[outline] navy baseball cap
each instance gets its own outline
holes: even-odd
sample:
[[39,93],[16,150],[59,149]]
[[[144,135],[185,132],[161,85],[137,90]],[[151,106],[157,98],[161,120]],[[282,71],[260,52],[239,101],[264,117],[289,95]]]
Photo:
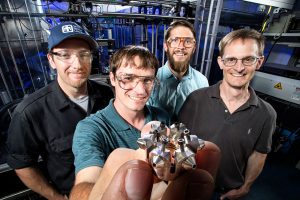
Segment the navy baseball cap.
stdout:
[[74,22],[64,22],[54,27],[50,30],[50,34],[48,40],[48,50],[51,51],[52,49],[63,41],[70,38],[79,38],[84,40],[88,43],[92,50],[96,50],[98,47],[98,45],[96,41],[80,26]]

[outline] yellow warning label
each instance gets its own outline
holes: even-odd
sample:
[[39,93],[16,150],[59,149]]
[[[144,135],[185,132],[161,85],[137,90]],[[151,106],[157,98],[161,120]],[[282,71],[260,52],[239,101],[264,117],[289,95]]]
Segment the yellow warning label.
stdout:
[[274,84],[274,88],[282,90],[282,85],[280,81],[279,84],[278,82],[275,86]]

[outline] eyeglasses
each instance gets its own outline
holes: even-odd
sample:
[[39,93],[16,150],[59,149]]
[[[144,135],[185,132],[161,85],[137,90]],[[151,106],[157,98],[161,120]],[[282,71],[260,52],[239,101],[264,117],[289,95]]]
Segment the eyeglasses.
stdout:
[[231,67],[235,66],[238,60],[241,60],[243,65],[246,66],[250,66],[255,64],[258,60],[262,58],[263,57],[259,57],[250,56],[246,57],[240,59],[233,57],[226,58],[222,59],[222,63],[223,62],[225,66],[230,67]]
[[71,51],[61,50],[63,51],[53,52],[51,50],[50,54],[54,55],[58,58],[57,59],[66,63],[71,64],[74,62],[76,56],[82,61],[87,63],[92,61],[92,52],[90,51],[81,51],[77,52],[75,51]]
[[196,42],[194,38],[188,37],[176,37],[172,38],[169,38],[167,41],[169,45],[171,48],[175,48],[179,46],[180,42],[183,42],[183,46],[187,48],[190,48],[194,46]]
[[131,74],[121,74],[118,76],[116,76],[116,78],[118,81],[120,87],[125,90],[130,90],[136,87],[139,82],[142,82],[145,88],[148,90],[152,89],[152,88],[156,82],[158,82],[155,76],[139,76]]

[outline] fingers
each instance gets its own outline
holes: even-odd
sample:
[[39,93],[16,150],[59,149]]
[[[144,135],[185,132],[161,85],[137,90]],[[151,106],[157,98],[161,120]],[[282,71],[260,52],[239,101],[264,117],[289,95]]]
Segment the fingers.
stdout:
[[172,199],[181,200],[187,200],[185,199],[194,200],[198,199],[201,200],[209,200],[211,197],[213,192],[214,186],[214,182],[213,178],[209,173],[205,171],[200,169],[195,169],[197,170],[191,170],[187,171],[181,175],[175,180],[169,184],[167,189],[164,194],[162,200],[174,200]]
[[197,168],[205,170],[209,172],[212,176],[214,179],[216,176],[216,174],[218,169],[221,156],[221,152],[218,146],[211,142],[205,141],[205,145],[203,149],[197,151],[196,158]]
[[143,161],[139,160],[131,160],[122,165],[118,170],[114,176],[110,184],[103,195],[102,200],[109,200],[113,199],[124,200],[132,199],[133,200],[146,199],[150,199],[152,187],[153,187],[153,174],[152,169],[149,164]]

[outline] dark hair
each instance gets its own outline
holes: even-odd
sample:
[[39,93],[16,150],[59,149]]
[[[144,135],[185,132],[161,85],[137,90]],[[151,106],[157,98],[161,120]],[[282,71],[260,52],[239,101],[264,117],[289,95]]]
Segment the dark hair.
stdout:
[[235,40],[240,39],[244,40],[247,39],[253,39],[257,42],[258,48],[258,52],[261,57],[263,54],[265,43],[265,39],[263,35],[257,31],[253,29],[238,29],[240,30],[236,30],[229,33],[224,37],[223,37],[219,43],[218,48],[219,46],[219,56],[221,56],[221,58],[224,54],[224,50],[226,46]]
[[141,46],[129,45],[124,47],[123,47],[118,50],[114,53],[110,59],[109,63],[110,67],[110,72],[111,72],[115,75],[116,72],[118,68],[120,68],[122,63],[125,58],[126,62],[126,66],[129,63],[134,64],[133,59],[137,56],[141,59],[141,63],[140,66],[135,66],[138,68],[150,68],[155,69],[155,76],[156,74],[159,66],[159,62],[155,56],[146,48]]
[[175,28],[179,26],[183,26],[184,27],[189,28],[192,33],[194,37],[195,40],[196,38],[196,33],[192,24],[189,22],[185,20],[175,20],[177,21],[173,21],[170,25],[165,34],[165,38],[164,36],[165,41],[167,41],[169,39],[171,31]]

